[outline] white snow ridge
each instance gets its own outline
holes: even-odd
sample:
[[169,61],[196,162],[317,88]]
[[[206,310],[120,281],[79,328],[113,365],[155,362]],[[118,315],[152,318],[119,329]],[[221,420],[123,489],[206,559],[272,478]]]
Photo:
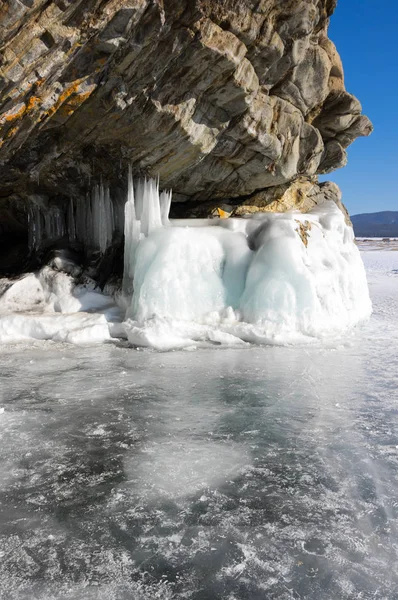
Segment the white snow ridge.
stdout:
[[[371,306],[365,272],[351,227],[346,224],[343,214],[333,202],[326,202],[309,213],[258,213],[248,218],[168,221],[171,193],[159,193],[158,181],[142,181],[134,188],[130,173],[125,215],[125,262],[121,304],[127,312],[123,324],[117,324],[121,319],[114,300],[95,291],[73,285],[73,280],[63,273],[54,273],[50,278],[46,269],[36,276],[30,275],[7,290],[0,298],[0,342],[33,338],[66,340],[79,343],[110,341],[113,336],[126,336],[132,345],[167,350],[213,344],[242,345],[246,343],[275,344],[305,343],[338,334],[369,317]],[[15,286],[23,286],[24,304],[19,307]],[[81,312],[95,313],[82,319]],[[20,310],[17,317],[9,312]],[[31,296],[32,306],[27,301]]]

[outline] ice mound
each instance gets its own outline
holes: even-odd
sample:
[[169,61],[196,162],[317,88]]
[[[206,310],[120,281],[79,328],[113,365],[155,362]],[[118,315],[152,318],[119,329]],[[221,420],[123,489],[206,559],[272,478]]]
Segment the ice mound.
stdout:
[[309,213],[260,214],[248,219],[230,219],[219,221],[219,227],[178,227],[158,228],[140,241],[136,250],[134,278],[134,293],[124,326],[130,343],[165,350],[195,346],[208,343],[235,345],[246,342],[283,344],[297,342],[305,342],[340,333],[370,316],[371,306],[365,272],[352,229],[345,222],[343,214],[333,202],[326,202]]
[[212,312],[221,311],[224,307],[237,304],[244,290],[245,279],[251,253],[244,235],[218,227],[188,228],[173,227],[159,230],[142,240],[138,248],[134,282],[134,293],[131,308],[128,313],[134,315],[137,320],[141,322],[153,316],[177,318],[184,321],[195,321]]
[[76,313],[67,315],[61,314],[16,314],[0,317],[0,342],[5,343],[23,342],[29,340],[49,340],[67,342],[77,344],[86,344],[103,342],[111,339],[108,322],[104,314],[94,314]]
[[40,272],[29,274],[16,281],[1,279],[0,300],[0,343],[22,342],[30,339],[43,340],[63,341],[78,344],[97,343],[111,340],[116,327],[115,321],[121,320],[120,310],[111,297],[96,291],[94,282],[90,285],[75,285],[73,278],[66,274],[45,266]]

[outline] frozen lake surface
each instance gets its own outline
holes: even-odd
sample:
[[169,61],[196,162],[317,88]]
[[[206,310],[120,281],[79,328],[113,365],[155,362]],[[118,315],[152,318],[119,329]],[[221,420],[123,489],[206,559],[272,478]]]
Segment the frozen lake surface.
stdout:
[[50,342],[2,347],[1,358],[0,425],[0,597],[6,600],[157,600],[291,600],[398,599],[398,257],[397,244],[361,243],[375,312],[368,324],[328,347],[254,347],[247,349],[208,349],[162,353],[105,345],[84,348]]

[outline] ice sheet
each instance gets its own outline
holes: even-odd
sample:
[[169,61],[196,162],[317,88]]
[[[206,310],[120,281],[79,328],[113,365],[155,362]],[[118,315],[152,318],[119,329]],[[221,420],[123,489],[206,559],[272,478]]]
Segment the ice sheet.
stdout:
[[398,510],[398,424],[397,401],[398,377],[398,251],[364,251],[362,255],[367,266],[374,313],[357,332],[345,332],[338,345],[327,342],[314,346],[201,349],[195,353],[136,351],[120,345],[103,344],[88,348],[52,342],[29,341],[1,347],[0,394],[0,595],[9,600],[107,600],[244,599],[369,600],[395,600],[398,583]]

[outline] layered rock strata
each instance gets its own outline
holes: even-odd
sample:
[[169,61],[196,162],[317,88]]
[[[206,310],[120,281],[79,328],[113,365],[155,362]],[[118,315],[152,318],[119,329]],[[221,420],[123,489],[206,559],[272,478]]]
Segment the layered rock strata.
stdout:
[[248,207],[305,208],[326,189],[316,187],[316,175],[328,173],[346,164],[346,147],[358,137],[370,134],[372,127],[367,117],[362,115],[360,102],[345,90],[342,65],[338,54],[327,34],[329,20],[337,0],[7,0],[0,5],[0,198],[4,198],[2,216],[3,230],[14,230],[15,215],[4,207],[22,200],[59,203],[71,198],[84,200],[93,180],[100,177],[115,188],[124,188],[122,180],[130,163],[135,174],[159,175],[162,187],[173,187],[173,200],[191,205],[215,201]]

